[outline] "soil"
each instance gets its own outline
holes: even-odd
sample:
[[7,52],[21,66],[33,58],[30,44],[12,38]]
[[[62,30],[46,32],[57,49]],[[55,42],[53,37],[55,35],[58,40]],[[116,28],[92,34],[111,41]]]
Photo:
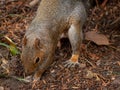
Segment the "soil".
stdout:
[[[0,45],[0,90],[54,90],[120,90],[120,0],[109,0],[105,6],[100,8],[100,4],[89,10],[87,22],[85,24],[83,30],[85,34],[88,31],[95,30],[107,36],[108,37],[111,44],[109,45],[103,45],[101,46],[94,43],[90,41],[84,40],[82,45],[81,48],[81,54],[79,62],[81,63],[81,66],[77,66],[74,68],[65,68],[64,66],[64,62],[70,58],[71,54],[71,48],[70,43],[68,39],[61,39],[61,48],[57,48],[56,50],[54,63],[49,67],[43,75],[40,81],[38,81],[34,87],[33,89],[32,87],[32,83],[27,83],[21,80],[14,78],[14,76],[22,78],[24,77],[24,70],[21,63],[20,59],[20,55],[12,55],[8,49]],[[22,39],[30,23],[36,14],[36,12],[38,5],[34,6],[33,8],[29,8],[28,5],[32,0],[6,0],[8,1],[1,0],[0,3],[0,42],[9,43],[4,39],[3,35],[7,36],[8,37],[15,43],[20,52],[21,52],[22,43]],[[3,59],[7,62],[8,68],[3,68],[1,64]],[[9,73],[5,71],[8,69]]]

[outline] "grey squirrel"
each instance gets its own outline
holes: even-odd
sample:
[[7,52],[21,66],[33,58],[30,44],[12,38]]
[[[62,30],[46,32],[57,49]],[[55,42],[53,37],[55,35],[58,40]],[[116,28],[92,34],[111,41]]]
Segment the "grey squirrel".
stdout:
[[23,39],[22,51],[21,58],[22,63],[25,69],[25,72],[29,74],[34,74],[33,80],[34,79],[35,81],[39,80],[44,71],[48,68],[53,61],[54,57],[55,50],[57,46],[57,44],[62,34],[67,32],[68,33],[68,37],[70,41],[72,48],[72,55],[70,59],[66,62],[66,66],[70,67],[80,63],[78,61],[78,60],[80,53],[80,46],[82,42],[83,36],[82,29],[83,25],[86,20],[87,16],[87,14],[86,10],[90,7],[91,3],[94,0],[41,0],[40,4],[37,11],[37,14],[27,30]]

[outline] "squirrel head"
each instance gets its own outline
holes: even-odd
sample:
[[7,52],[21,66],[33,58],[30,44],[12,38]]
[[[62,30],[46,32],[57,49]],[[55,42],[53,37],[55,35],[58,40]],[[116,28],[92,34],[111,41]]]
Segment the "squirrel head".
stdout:
[[30,38],[25,36],[23,39],[22,52],[21,56],[21,60],[25,70],[26,74],[30,74],[34,73],[41,64],[42,64],[44,55],[43,46],[40,42],[40,39],[38,38]]

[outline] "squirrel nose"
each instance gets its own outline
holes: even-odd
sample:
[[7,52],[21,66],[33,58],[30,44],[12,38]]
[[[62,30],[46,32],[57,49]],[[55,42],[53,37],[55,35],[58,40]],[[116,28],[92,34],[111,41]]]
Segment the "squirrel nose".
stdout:
[[29,71],[31,70],[25,69],[25,74],[28,75],[32,74],[33,73]]
[[25,75],[29,75],[29,70],[25,70]]
[[25,73],[28,74],[31,72],[27,69],[25,69]]
[[26,68],[25,71],[26,75],[28,72],[28,70]]

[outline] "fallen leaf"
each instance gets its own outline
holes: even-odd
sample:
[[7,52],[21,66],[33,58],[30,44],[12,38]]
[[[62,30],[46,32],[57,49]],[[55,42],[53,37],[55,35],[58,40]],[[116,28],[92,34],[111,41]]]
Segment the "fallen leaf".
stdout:
[[14,55],[20,54],[20,53],[16,46],[14,46],[10,45],[9,48],[13,56]]
[[86,78],[92,79],[91,78],[95,77],[95,74],[91,71],[88,70],[87,73]]
[[96,81],[100,81],[100,79],[97,74],[98,73],[93,73],[93,72],[88,70],[87,73],[86,78],[93,79],[91,78],[96,78]]
[[20,53],[16,46],[11,44],[12,45],[10,45],[3,43],[0,42],[0,45],[5,47],[9,49],[13,56],[14,55],[20,54]]
[[108,38],[104,35],[102,34],[97,33],[99,32],[93,31],[89,31],[85,33],[85,39],[88,40],[92,41],[98,45],[110,45]]

